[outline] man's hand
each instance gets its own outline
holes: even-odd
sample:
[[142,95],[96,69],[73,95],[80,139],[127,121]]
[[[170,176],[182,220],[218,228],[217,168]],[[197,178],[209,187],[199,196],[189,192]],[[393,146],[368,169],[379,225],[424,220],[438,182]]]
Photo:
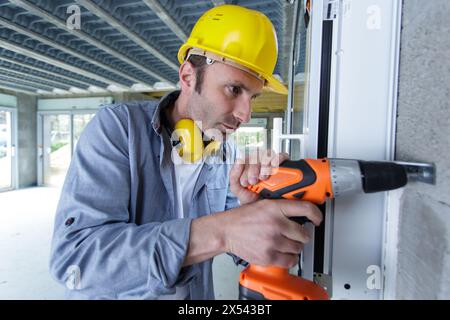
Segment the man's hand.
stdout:
[[261,180],[265,180],[269,178],[274,168],[278,168],[282,162],[289,159],[289,155],[286,153],[277,153],[269,150],[262,153],[259,157],[252,155],[248,156],[244,159],[237,159],[230,173],[230,187],[231,191],[239,200],[242,205],[250,203],[258,200],[259,195],[247,189],[248,185],[253,185],[257,183]]
[[280,199],[282,200],[262,200],[227,211],[221,224],[224,232],[225,251],[235,254],[250,263],[262,266],[273,265],[288,268],[295,266],[298,262],[298,255],[303,249],[303,244],[308,243],[310,239],[307,229],[288,218],[305,216],[317,227],[322,221],[323,217],[321,211],[313,204],[309,202]]

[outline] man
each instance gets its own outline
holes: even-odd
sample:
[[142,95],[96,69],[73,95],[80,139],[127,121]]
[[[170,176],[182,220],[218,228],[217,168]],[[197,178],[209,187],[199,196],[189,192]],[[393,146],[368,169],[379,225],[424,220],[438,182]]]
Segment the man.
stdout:
[[[232,5],[224,5],[209,10],[197,22],[187,42],[180,49],[178,58],[182,64],[179,73],[181,91],[172,92],[156,103],[152,102],[113,105],[102,108],[88,125],[79,140],[62,192],[57,211],[50,266],[53,276],[68,287],[67,297],[85,299],[214,299],[211,269],[212,257],[225,252],[251,263],[292,267],[298,262],[298,254],[308,240],[308,234],[301,226],[290,220],[290,216],[305,216],[318,226],[322,218],[319,210],[311,203],[282,200],[259,200],[246,187],[268,177],[272,169],[285,159],[286,155],[270,155],[253,165],[239,159],[232,167],[226,163],[212,165],[204,160],[182,168],[172,162],[173,150],[170,137],[176,123],[182,119],[191,119],[202,124],[202,131],[212,129],[219,130],[224,136],[250,120],[251,112],[251,100],[259,95],[264,85],[284,94],[287,89],[272,76],[277,54],[275,33],[269,19],[259,12]],[[229,141],[224,141],[228,158],[235,159],[234,148]]]

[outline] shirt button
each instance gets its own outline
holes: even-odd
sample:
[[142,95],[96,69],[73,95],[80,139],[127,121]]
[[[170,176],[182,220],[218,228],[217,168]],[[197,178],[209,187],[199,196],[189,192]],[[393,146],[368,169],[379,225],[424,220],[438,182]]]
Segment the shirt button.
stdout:
[[68,226],[72,225],[75,220],[72,216],[71,218],[68,218],[65,222],[65,224],[68,228]]

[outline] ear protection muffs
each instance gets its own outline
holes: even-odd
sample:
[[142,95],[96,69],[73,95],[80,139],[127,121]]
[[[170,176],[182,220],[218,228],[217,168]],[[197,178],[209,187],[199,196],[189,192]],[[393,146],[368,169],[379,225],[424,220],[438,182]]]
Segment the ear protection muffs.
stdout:
[[222,145],[220,141],[212,140],[204,140],[204,136],[199,128],[192,119],[182,119],[176,123],[174,131],[172,134],[172,144],[182,159],[187,162],[194,163],[200,160],[204,157],[217,154],[220,150]]

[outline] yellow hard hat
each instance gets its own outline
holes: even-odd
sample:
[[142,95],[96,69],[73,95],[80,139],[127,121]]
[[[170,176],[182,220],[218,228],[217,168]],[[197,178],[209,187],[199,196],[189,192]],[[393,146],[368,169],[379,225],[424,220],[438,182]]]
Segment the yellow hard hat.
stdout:
[[272,74],[276,64],[278,50],[276,32],[269,18],[261,12],[234,5],[220,5],[205,12],[196,23],[186,43],[181,46],[178,53],[178,59],[181,65],[187,59],[189,54],[202,55],[214,60],[229,64],[251,73],[264,81],[267,88],[278,93],[287,94],[287,88],[278,80]]

